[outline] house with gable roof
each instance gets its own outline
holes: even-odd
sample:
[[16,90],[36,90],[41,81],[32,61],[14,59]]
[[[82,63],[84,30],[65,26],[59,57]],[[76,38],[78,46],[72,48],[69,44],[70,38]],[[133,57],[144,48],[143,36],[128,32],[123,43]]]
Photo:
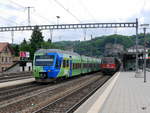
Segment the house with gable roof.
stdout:
[[11,47],[9,43],[5,42],[0,42],[0,72],[2,72],[6,70],[8,68],[14,64],[13,60],[14,58],[14,51],[12,47]]

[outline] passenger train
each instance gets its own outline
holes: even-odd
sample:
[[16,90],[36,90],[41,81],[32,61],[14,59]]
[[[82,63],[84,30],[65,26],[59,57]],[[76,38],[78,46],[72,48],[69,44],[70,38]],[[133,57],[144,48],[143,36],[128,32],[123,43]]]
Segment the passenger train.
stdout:
[[65,51],[57,49],[40,49],[36,51],[34,55],[33,66],[33,75],[35,78],[37,82],[49,82],[55,80],[59,78],[63,78],[64,77],[66,78],[88,73],[98,71],[100,70],[100,67],[101,59],[84,56],[82,56],[74,52]]

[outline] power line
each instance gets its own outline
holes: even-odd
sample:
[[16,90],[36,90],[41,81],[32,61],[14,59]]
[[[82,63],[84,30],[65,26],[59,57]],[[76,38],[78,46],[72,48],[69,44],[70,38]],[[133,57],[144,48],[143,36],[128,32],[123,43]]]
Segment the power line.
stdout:
[[142,5],[141,13],[143,13],[146,3],[146,0],[144,0],[143,7]]
[[5,18],[1,16],[0,15],[1,18],[0,19],[2,19],[6,21],[9,21],[9,23],[14,23],[18,25],[19,24],[9,19]]
[[80,5],[82,5],[82,6],[86,12],[87,12],[90,17],[91,15],[91,17],[95,22],[96,20],[92,14],[89,10],[85,5],[82,0],[80,0]]
[[36,14],[38,16],[49,23],[49,22],[53,22],[51,21],[47,18],[43,16],[39,13],[36,12],[35,16]]
[[54,0],[55,2],[67,12],[79,22],[81,22],[76,16],[63,6],[64,5],[59,2],[60,1]]
[[[25,7],[22,5],[15,2],[11,0],[8,0],[15,5],[24,9]],[[46,18],[42,16],[38,13],[36,12],[38,14],[33,14],[39,17],[44,19],[44,20],[49,22],[50,21]],[[28,15],[28,23],[30,23],[29,20],[29,12]],[[26,6],[26,8],[27,8],[27,7]],[[28,10],[29,10],[29,9],[28,8]]]
[[24,6],[21,5],[11,0],[8,1],[19,7],[24,9]]

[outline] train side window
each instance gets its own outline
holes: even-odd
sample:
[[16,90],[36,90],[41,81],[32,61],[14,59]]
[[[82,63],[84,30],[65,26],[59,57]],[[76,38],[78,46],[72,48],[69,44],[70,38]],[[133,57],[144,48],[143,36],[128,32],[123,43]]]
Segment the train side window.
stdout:
[[84,69],[85,67],[85,62],[83,65]]
[[69,67],[69,60],[66,60],[67,65],[65,66],[68,67]]
[[66,63],[64,59],[63,62],[63,67],[66,67]]
[[62,65],[62,58],[60,61],[60,68]]

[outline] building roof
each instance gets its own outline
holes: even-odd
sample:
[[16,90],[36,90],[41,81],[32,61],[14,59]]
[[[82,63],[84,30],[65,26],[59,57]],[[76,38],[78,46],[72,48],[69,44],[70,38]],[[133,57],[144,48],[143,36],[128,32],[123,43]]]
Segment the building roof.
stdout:
[[4,49],[5,47],[6,49],[7,45],[13,55],[14,51],[11,47],[8,42],[0,42],[0,51],[1,53]]

